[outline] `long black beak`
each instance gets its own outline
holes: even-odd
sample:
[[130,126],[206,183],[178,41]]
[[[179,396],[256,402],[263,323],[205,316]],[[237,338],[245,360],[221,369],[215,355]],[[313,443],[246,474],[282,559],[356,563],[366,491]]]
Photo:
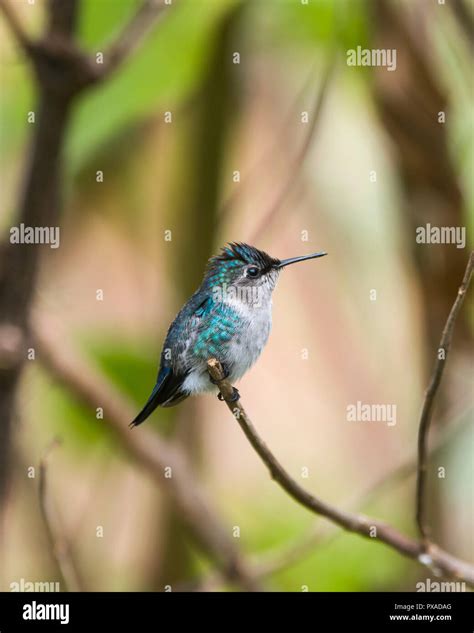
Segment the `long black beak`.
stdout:
[[280,269],[288,265],[298,262],[321,257],[328,255],[326,252],[319,252],[313,254],[302,256],[285,259],[280,261],[281,262],[273,267]]

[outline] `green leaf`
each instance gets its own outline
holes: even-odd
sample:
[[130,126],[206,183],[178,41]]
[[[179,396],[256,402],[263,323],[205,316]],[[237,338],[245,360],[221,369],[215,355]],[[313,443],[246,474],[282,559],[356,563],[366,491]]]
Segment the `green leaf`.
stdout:
[[[154,29],[126,63],[107,81],[85,95],[76,111],[68,143],[69,166],[73,174],[77,172],[98,148],[109,141],[116,133],[137,120],[159,110],[165,111],[174,110],[175,119],[180,115],[177,107],[199,82],[205,67],[212,42],[212,34],[218,21],[236,3],[232,0],[220,2],[191,3],[181,2],[171,6],[168,14],[159,19]],[[130,16],[136,3],[127,0],[99,2],[88,0],[84,4],[84,13],[81,25],[81,39],[92,52],[104,51],[105,46]]]

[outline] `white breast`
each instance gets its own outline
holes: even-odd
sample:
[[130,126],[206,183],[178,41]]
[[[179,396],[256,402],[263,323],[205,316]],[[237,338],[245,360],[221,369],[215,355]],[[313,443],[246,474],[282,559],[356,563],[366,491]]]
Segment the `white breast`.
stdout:
[[[220,359],[231,371],[229,378],[231,382],[240,379],[256,361],[263,349],[268,339],[271,327],[271,299],[257,306],[236,300],[229,300],[225,301],[233,310],[239,314],[241,327],[237,333],[225,348],[224,356]],[[183,382],[183,390],[189,393],[198,393],[208,391],[215,391],[216,387],[210,381],[206,362],[202,361],[192,370]]]
[[243,376],[246,372],[256,361],[263,349],[268,339],[271,327],[271,301],[267,301],[264,305],[257,307],[240,302],[229,302],[233,309],[239,313],[242,321],[242,328],[239,334],[235,336],[229,345],[228,349],[229,365],[232,366],[232,372],[230,378],[234,380]]

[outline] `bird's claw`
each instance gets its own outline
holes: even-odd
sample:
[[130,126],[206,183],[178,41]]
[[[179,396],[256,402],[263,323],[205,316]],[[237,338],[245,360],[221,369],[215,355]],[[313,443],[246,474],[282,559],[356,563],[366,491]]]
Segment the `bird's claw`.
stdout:
[[[221,364],[221,365],[223,373],[223,378],[221,379],[226,379],[229,377],[230,373],[226,366],[222,363]],[[209,377],[209,378],[212,384],[217,385],[218,383],[218,381],[217,381],[210,376]]]
[[[238,390],[234,387],[233,388],[232,396],[226,401],[231,402],[235,402],[240,399],[240,394]],[[224,401],[226,400],[222,393],[220,391],[217,395],[217,396],[220,401]]]

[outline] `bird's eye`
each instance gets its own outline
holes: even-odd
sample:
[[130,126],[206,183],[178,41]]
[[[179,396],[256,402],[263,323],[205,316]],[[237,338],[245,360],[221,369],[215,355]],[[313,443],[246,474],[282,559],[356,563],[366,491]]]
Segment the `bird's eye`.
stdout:
[[256,266],[252,266],[248,268],[247,269],[247,276],[250,277],[254,278],[258,277],[260,271],[259,270]]

